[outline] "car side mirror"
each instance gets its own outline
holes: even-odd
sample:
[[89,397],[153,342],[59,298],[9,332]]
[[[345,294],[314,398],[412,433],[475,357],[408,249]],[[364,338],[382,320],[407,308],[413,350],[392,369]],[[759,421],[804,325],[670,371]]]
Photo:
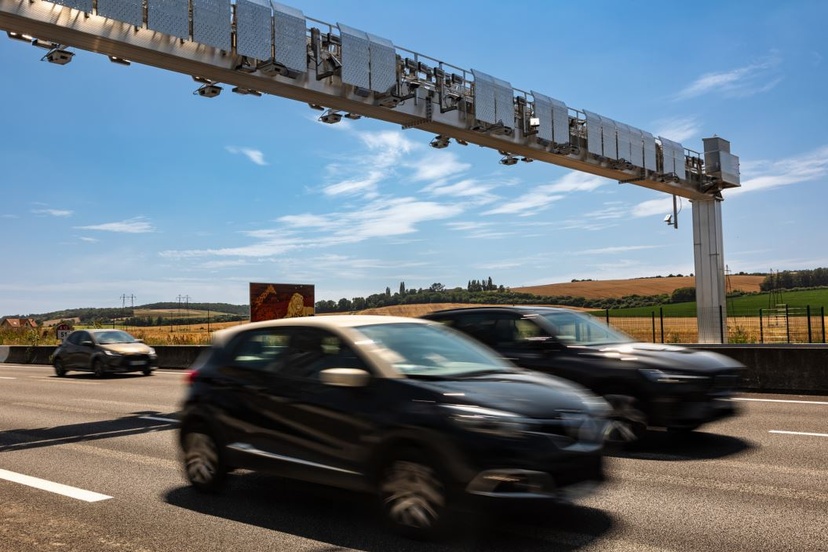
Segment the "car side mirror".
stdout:
[[365,370],[353,368],[331,368],[323,370],[319,373],[321,380],[324,384],[339,387],[349,387],[354,388],[367,386],[372,376]]
[[81,346],[92,347],[94,346],[94,343],[90,340],[85,340],[81,342]]

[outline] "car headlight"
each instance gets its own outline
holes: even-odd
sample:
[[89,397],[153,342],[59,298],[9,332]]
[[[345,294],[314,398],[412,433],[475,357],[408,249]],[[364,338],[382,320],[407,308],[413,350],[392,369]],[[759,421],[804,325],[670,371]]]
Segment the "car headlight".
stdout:
[[683,383],[696,383],[708,379],[706,376],[695,375],[671,372],[671,371],[656,369],[640,369],[639,371],[644,377],[650,381],[660,383],[680,384]]
[[450,411],[450,420],[465,430],[495,436],[509,438],[521,438],[527,431],[527,425],[519,415],[509,412],[468,405],[441,405]]
[[156,352],[154,348],[150,347],[149,350],[149,355],[154,356],[156,356]]
[[120,356],[120,354],[111,350],[107,349],[103,349],[104,354],[108,356]]

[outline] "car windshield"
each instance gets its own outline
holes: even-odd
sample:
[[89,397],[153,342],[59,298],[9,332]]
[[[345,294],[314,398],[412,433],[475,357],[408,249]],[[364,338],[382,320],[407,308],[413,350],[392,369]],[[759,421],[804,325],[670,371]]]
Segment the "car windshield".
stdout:
[[445,378],[466,377],[491,372],[511,371],[512,366],[489,350],[443,326],[415,323],[394,323],[392,324],[376,324],[361,326],[356,329],[375,345],[381,348],[379,352],[401,374],[411,377],[426,377]]
[[135,342],[136,340],[133,336],[126,332],[118,330],[113,330],[97,333],[96,335],[96,339],[99,344],[106,344],[129,343]]
[[590,346],[606,344],[627,343],[635,341],[631,337],[609,326],[593,316],[583,313],[560,311],[540,313],[541,318],[550,326],[554,336],[561,342],[567,345],[576,345]]

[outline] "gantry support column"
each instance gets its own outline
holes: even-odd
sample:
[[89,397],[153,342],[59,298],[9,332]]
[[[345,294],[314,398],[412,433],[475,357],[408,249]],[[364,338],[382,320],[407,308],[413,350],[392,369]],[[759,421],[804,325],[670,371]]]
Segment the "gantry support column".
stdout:
[[712,198],[692,201],[696,294],[698,329],[698,343],[727,343],[726,287],[724,265],[721,201]]

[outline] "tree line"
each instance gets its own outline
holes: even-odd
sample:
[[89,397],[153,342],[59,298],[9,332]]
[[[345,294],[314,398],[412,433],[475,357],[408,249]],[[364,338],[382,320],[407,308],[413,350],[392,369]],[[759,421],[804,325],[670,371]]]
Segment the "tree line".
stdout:
[[781,289],[823,287],[828,286],[828,268],[818,268],[816,269],[772,272],[766,276],[760,285],[760,291],[771,291]]
[[502,285],[496,285],[490,277],[483,280],[469,280],[466,288],[458,287],[450,289],[440,283],[434,283],[428,288],[408,289],[402,281],[398,292],[392,293],[390,287],[386,288],[385,293],[372,294],[367,297],[342,298],[338,301],[324,300],[315,303],[315,311],[320,314],[331,313],[355,312],[373,308],[411,304],[444,303],[528,305],[558,305],[602,310],[653,306],[672,302],[671,296],[664,294],[650,296],[630,295],[619,298],[600,298],[590,299],[572,296],[545,296],[515,292]]

